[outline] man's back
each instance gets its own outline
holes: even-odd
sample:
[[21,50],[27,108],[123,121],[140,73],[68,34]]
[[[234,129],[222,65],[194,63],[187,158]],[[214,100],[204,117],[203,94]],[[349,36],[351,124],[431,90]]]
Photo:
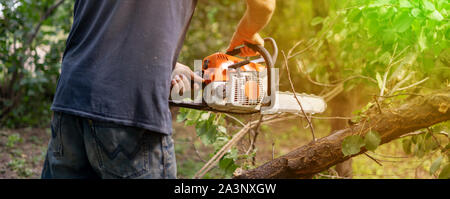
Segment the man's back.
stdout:
[[67,41],[67,45],[62,64],[62,71],[58,84],[52,110],[69,113],[88,118],[108,121],[126,125],[131,125],[166,134],[171,134],[171,119],[167,100],[169,96],[171,71],[176,62],[187,28],[195,7],[196,0],[97,0],[93,1],[85,0],[77,0],[75,5],[73,26]]

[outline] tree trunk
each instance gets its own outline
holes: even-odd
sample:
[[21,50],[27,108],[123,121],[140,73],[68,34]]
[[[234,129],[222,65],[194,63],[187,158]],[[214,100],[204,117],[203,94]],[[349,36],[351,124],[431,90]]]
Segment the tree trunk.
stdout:
[[234,177],[239,179],[246,178],[308,178],[332,166],[342,162],[354,156],[364,153],[367,150],[363,147],[358,154],[351,156],[344,156],[341,147],[343,139],[348,136],[355,134],[364,134],[370,130],[375,130],[381,135],[381,144],[387,143],[405,134],[445,121],[450,120],[450,88],[445,89],[426,96],[419,96],[407,102],[391,108],[385,108],[380,110],[375,106],[371,107],[366,113],[367,119],[351,127],[336,131],[332,134],[298,148],[291,152],[254,169],[244,172],[240,175]]
[[[355,106],[355,100],[352,100],[352,92],[343,92],[331,100],[328,104],[328,106],[331,110],[331,115],[347,117],[351,116],[353,110]],[[339,176],[348,178],[352,178],[353,171],[352,168],[352,158],[345,161],[336,165],[335,169]],[[347,120],[330,120],[331,133],[341,129],[344,129],[348,127]]]

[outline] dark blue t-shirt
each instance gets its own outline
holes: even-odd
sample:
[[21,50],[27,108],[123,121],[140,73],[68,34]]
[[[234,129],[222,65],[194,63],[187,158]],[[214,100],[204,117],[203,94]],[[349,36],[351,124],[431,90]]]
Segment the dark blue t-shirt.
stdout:
[[165,134],[171,134],[171,117],[168,102],[170,87],[170,75],[175,64],[183,42],[187,28],[194,12],[196,0],[76,0],[74,14],[74,22],[66,44],[66,49],[63,57],[61,74],[59,79],[53,104],[51,110],[58,111],[98,120],[103,120],[147,129]]

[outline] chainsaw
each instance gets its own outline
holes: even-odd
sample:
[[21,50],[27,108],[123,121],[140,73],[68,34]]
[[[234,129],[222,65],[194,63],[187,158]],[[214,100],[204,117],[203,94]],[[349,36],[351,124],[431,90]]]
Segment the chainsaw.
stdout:
[[201,86],[196,91],[193,86],[195,82],[191,81],[191,94],[169,98],[169,105],[174,106],[209,111],[239,114],[252,114],[256,113],[265,114],[290,113],[306,113],[311,114],[324,112],[326,108],[326,104],[322,97],[313,95],[300,93],[282,92],[278,91],[279,80],[278,73],[278,69],[274,67],[278,54],[278,48],[274,38],[264,38],[265,43],[271,44],[272,49],[272,53],[262,46],[249,43],[245,43],[244,45],[259,53],[260,57],[254,60],[242,59],[235,56],[241,52],[242,46],[238,47],[231,51],[224,53],[219,52],[206,57],[202,60],[201,69],[194,72],[205,79]]

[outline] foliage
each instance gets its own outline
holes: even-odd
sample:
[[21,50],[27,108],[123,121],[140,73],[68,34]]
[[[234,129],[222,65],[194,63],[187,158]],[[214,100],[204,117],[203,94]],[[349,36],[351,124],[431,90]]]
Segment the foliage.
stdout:
[[427,132],[417,135],[412,136],[410,139],[404,139],[402,143],[403,145],[403,149],[406,154],[410,154],[419,158],[423,158],[429,155],[435,154],[440,155],[435,159],[434,159],[429,169],[430,174],[434,175],[441,167],[442,169],[439,175],[439,178],[446,176],[448,177],[446,173],[447,172],[446,168],[450,163],[450,138],[448,134],[443,138],[442,134],[438,133],[448,131],[448,122],[446,122],[441,124],[433,126],[432,128],[429,128]]
[[193,67],[194,60],[200,60],[209,55],[215,52],[226,50],[228,43],[238,23],[240,18],[243,14],[245,9],[245,2],[241,1],[225,0],[217,1],[199,0],[192,20],[178,61],[187,65]]
[[[313,25],[321,24],[323,28],[319,33],[322,37],[317,39],[318,44],[314,49],[320,60],[313,60],[331,67],[317,68],[317,73],[324,73],[331,68],[338,67],[343,77],[355,75],[363,75],[375,79],[380,90],[384,90],[383,94],[393,94],[403,89],[407,85],[431,76],[433,77],[426,84],[432,88],[441,88],[446,86],[442,84],[441,79],[447,79],[450,75],[448,68],[449,25],[448,20],[449,6],[445,0],[430,1],[426,0],[417,1],[413,0],[382,0],[372,1],[363,0],[359,1],[348,1],[347,5],[334,12],[330,12],[328,17],[324,18],[319,17],[312,20]],[[362,80],[346,83],[347,88],[366,81]],[[322,81],[329,81],[325,76],[317,76]],[[323,59],[324,54],[329,54],[332,59]]]
[[[224,126],[225,122],[222,114],[214,114],[210,112],[193,110],[182,108],[177,116],[177,122],[185,122],[185,125],[189,126],[194,125],[197,133],[204,145],[212,145],[216,152],[222,148],[231,138],[231,136],[227,134],[227,130]],[[226,154],[219,162],[219,167],[224,171],[226,176],[230,176],[234,172],[237,167],[235,161],[239,158],[236,147],[232,147]]]
[[369,131],[365,136],[364,140],[365,144],[365,148],[372,151],[376,149],[379,145],[381,141],[380,135],[375,131]]
[[430,174],[432,175],[438,170],[441,165],[443,157],[441,156],[439,157],[434,161],[433,162],[430,168]]
[[[323,28],[318,34],[324,36],[316,41],[320,44],[314,49],[316,53],[323,54],[324,45],[331,45],[332,49],[328,46],[327,50],[331,55],[333,62],[329,68],[338,67],[342,77],[361,75],[368,78],[358,81],[346,82],[345,86],[349,89],[360,83],[373,84],[379,88],[379,95],[393,95],[401,93],[409,89],[413,89],[417,92],[424,89],[418,89],[417,85],[422,84],[432,89],[443,88],[447,86],[441,81],[449,78],[450,74],[448,58],[449,32],[448,14],[450,10],[448,3],[443,0],[432,1],[424,0],[419,1],[405,0],[388,0],[368,1],[363,0],[359,1],[350,1],[342,8],[330,13],[326,18],[317,17],[312,20],[312,25],[322,24]],[[419,157],[423,157],[425,153],[436,148],[436,143],[428,137],[415,136],[412,141],[404,140],[403,147],[407,153],[412,153]],[[343,142],[343,151],[346,156],[359,152],[360,141],[352,136]],[[376,142],[371,133],[366,134],[365,145],[367,149],[374,149],[370,141]],[[391,100],[406,100],[404,95],[381,101],[383,105],[389,105]],[[326,82],[330,80],[324,76],[318,76],[320,80]],[[330,60],[319,60],[329,65]],[[317,72],[325,72],[319,68]],[[365,79],[373,79],[372,83]],[[364,111],[360,111],[360,115],[364,115]],[[437,162],[433,169],[439,166]],[[373,106],[370,102],[367,106]]]
[[57,78],[59,74],[61,57],[65,46],[65,37],[70,29],[73,1],[62,1],[62,4],[58,4],[60,1],[52,0],[33,1],[19,0],[0,0],[0,47],[0,126],[15,127],[33,125],[37,126],[48,123],[50,116],[50,112],[49,108],[56,85]]
[[374,151],[378,146],[379,145],[381,140],[380,136],[377,132],[373,131],[369,131],[364,137],[364,138],[359,135],[352,135],[345,138],[344,139],[342,143],[342,151],[345,156],[357,154],[360,152],[360,147],[364,147],[368,150]]
[[447,164],[442,170],[439,176],[440,179],[450,179],[450,164]]
[[359,135],[353,135],[345,138],[342,143],[342,151],[345,156],[352,155],[356,154],[360,152],[360,148],[364,146],[365,145],[364,141],[363,137],[362,139]]

